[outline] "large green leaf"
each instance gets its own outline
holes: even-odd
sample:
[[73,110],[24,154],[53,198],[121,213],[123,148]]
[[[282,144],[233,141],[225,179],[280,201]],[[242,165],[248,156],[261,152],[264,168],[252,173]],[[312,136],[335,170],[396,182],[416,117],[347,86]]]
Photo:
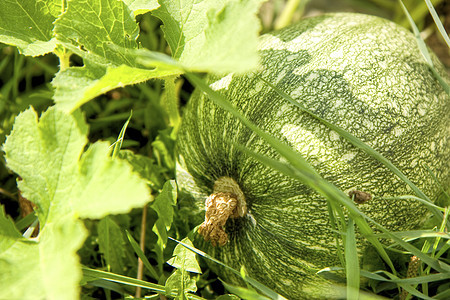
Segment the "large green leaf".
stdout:
[[258,58],[256,50],[258,33],[260,29],[260,25],[256,16],[261,0],[242,1],[236,0],[223,1],[219,0],[205,0],[201,1],[189,0],[176,1],[160,0],[161,6],[152,13],[164,22],[163,31],[172,52],[172,56],[187,68],[194,71],[208,71],[220,73],[235,72],[244,72],[257,66]]
[[20,114],[16,119],[12,133],[7,139],[4,146],[5,155],[8,167],[18,174],[22,179],[18,184],[23,196],[36,204],[41,226],[64,215],[73,213],[82,218],[100,218],[113,213],[124,213],[135,207],[141,207],[150,201],[150,192],[145,182],[137,174],[133,173],[129,164],[119,159],[111,160],[109,144],[105,142],[98,142],[92,145],[83,153],[87,140],[86,135],[88,130],[81,114],[77,113],[70,115],[52,107],[38,119],[36,112],[32,108]]
[[[81,270],[76,252],[82,245],[87,233],[81,221],[73,219],[73,216],[67,216],[46,226],[41,232],[38,240],[31,240],[23,238],[19,232],[15,230],[13,239],[9,227],[0,226],[0,240],[8,239],[8,243],[0,243],[0,299],[78,299],[79,282],[81,278]],[[0,223],[8,222],[4,215],[0,212]]]
[[81,247],[86,235],[85,228],[79,218],[102,218],[108,214],[125,213],[136,207],[141,207],[150,201],[150,192],[145,181],[138,176],[127,162],[119,159],[112,159],[110,145],[105,142],[97,142],[84,151],[87,141],[86,137],[88,129],[82,115],[78,111],[71,115],[52,107],[39,118],[31,107],[17,117],[12,131],[4,145],[5,156],[8,167],[20,176],[18,184],[23,196],[35,204],[40,223],[40,233],[37,239],[25,239],[19,233],[12,230],[11,222],[2,214],[0,221],[1,226],[0,261],[1,272],[0,284],[5,285],[0,290],[10,297],[19,299],[26,298],[73,299],[78,298],[78,284],[81,278],[81,271],[76,252]]
[[[82,57],[84,62],[84,67],[70,67],[58,73],[52,83],[55,88],[54,100],[64,111],[72,111],[95,97],[115,88],[173,74],[177,74],[181,72],[174,68],[163,68],[143,69],[136,64],[133,50],[137,50],[138,46],[136,40],[139,34],[139,28],[132,11],[123,1],[109,0],[78,0],[69,2],[67,10],[55,23],[55,31],[58,42],[71,51]],[[146,5],[141,1],[126,1],[131,7],[141,14],[143,8],[147,11],[158,7],[153,2]]]
[[16,46],[23,55],[37,56],[52,52],[56,45],[53,35],[53,23],[61,11],[61,1],[53,0],[5,0],[0,2],[0,42]]

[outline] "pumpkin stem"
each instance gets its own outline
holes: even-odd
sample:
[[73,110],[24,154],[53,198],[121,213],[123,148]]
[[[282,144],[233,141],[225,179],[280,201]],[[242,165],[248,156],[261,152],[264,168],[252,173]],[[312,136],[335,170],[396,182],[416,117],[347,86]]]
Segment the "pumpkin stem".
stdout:
[[200,226],[198,230],[199,234],[203,236],[206,241],[211,241],[213,246],[224,246],[228,240],[228,236],[225,231],[224,227],[228,218],[236,218],[245,216],[247,212],[245,197],[238,184],[231,177],[221,177],[215,181],[213,192],[205,201],[205,221]]

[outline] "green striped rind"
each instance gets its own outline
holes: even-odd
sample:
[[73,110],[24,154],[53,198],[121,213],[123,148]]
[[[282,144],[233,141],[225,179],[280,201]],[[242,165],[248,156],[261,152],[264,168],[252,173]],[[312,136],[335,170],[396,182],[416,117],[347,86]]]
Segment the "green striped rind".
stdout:
[[[262,37],[260,47],[263,69],[259,74],[321,117],[344,129],[365,142],[390,160],[432,199],[436,198],[439,188],[423,165],[429,166],[442,184],[448,185],[450,181],[448,166],[450,159],[449,140],[450,100],[430,71],[417,48],[414,35],[390,22],[376,17],[354,14],[333,14],[305,20],[299,24]],[[206,244],[201,245],[209,254],[236,268],[245,267],[249,275],[291,299],[316,297],[321,288],[315,272],[321,268],[338,264],[333,234],[330,230],[326,201],[309,188],[284,176],[239,152],[233,145],[237,143],[259,153],[278,158],[277,154],[259,138],[234,118],[215,106],[196,90],[188,105],[178,137],[177,180],[186,204],[192,199],[200,212],[196,221],[201,223],[204,200],[211,192],[215,180],[222,176],[230,176],[238,182],[247,199],[249,212],[245,218],[229,221],[226,228],[231,240],[224,248],[213,248]],[[426,216],[426,208],[418,202],[410,200],[382,200],[378,198],[412,193],[405,184],[379,163],[347,142],[337,134],[284,100],[255,76],[236,77],[231,74],[219,79],[210,78],[211,86],[220,91],[254,123],[291,146],[307,158],[322,176],[347,192],[354,189],[370,192],[376,199],[360,206],[362,211],[391,230],[409,229],[419,226]],[[435,63],[444,78],[449,79],[437,59]],[[224,279],[232,280],[232,276],[221,270]]]

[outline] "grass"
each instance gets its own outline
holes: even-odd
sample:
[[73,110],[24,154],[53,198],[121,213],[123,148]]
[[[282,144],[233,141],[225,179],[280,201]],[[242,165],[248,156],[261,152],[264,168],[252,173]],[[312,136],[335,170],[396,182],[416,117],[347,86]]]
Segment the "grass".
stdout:
[[[245,152],[285,174],[308,184],[329,200],[330,215],[334,220],[334,228],[344,264],[342,268],[347,274],[347,294],[349,299],[377,297],[360,291],[362,284],[359,274],[369,280],[372,292],[386,297],[408,293],[405,299],[412,295],[428,300],[432,294],[436,300],[449,298],[449,237],[447,233],[449,209],[433,205],[428,205],[436,219],[441,221],[431,229],[404,233],[390,232],[360,212],[347,195],[319,176],[315,170],[295,152],[264,132],[244,117],[224,99],[210,89],[197,75],[188,73],[185,78],[168,77],[164,80],[118,89],[84,105],[82,109],[87,116],[91,127],[91,141],[104,138],[116,142],[113,155],[117,155],[120,148],[128,148],[149,158],[154,169],[150,171],[155,196],[163,192],[163,185],[158,183],[174,177],[173,152],[173,139],[180,124],[180,116],[177,107],[186,103],[194,85],[204,90],[218,104],[231,112],[285,157],[290,164],[278,162],[241,148]],[[151,209],[144,219],[142,211],[136,210],[125,216],[114,216],[114,221],[124,229],[120,238],[126,241],[125,252],[126,265],[120,274],[103,271],[107,263],[99,252],[96,233],[98,222],[86,220],[86,225],[92,233],[79,253],[82,262],[84,279],[83,296],[110,299],[133,294],[136,286],[154,293],[166,293],[164,282],[174,269],[168,266],[152,251],[158,238],[154,232],[148,231],[142,236],[143,227],[152,228],[158,218],[157,210]],[[40,112],[52,104],[52,91],[49,82],[57,70],[57,60],[51,56],[32,58],[22,56],[12,47],[2,46],[0,64],[0,142],[2,143],[12,127],[14,117],[31,104]],[[6,208],[7,213],[17,220],[16,225],[21,231],[35,223],[35,216],[29,215],[21,218],[15,198],[18,192],[16,188],[15,177],[6,170],[3,158],[0,167],[0,201]],[[253,299],[257,296],[252,289],[243,289],[224,284],[202,263],[203,274],[195,280],[200,288],[196,295],[192,293],[187,294],[189,299],[199,299],[215,297],[226,293],[223,286],[244,298]],[[389,267],[389,271],[369,272],[362,269],[356,254],[355,223],[358,229],[373,245]],[[333,125],[321,120],[328,126],[387,166],[414,190],[417,195],[405,197],[426,203],[431,201],[385,158],[354,137]],[[140,38],[151,49],[163,49],[167,46],[160,32],[153,32],[160,23],[148,16],[142,16],[141,25],[148,33]],[[423,14],[423,7],[430,10],[439,30],[448,44],[448,38],[429,2],[425,0],[415,12],[400,19],[400,13],[392,17],[402,24],[407,20],[424,25],[427,14]],[[167,234],[179,240],[190,233],[189,220],[184,219],[183,213],[175,208],[173,222],[167,230]],[[418,256],[422,262],[415,277],[406,279],[405,269],[398,268],[398,253],[402,257]],[[262,292],[261,299],[282,299],[279,295],[237,270],[233,270],[252,286]],[[163,258],[169,258],[178,242],[168,241],[163,251]],[[296,15],[291,11],[284,11],[277,26],[288,23]],[[138,269],[137,256],[145,268],[142,280],[134,278]],[[221,263],[200,250],[187,246],[205,259]],[[367,3],[383,3],[387,8],[393,5],[387,1],[363,1],[363,7]],[[387,248],[379,242],[379,237],[391,241],[391,247]],[[292,7],[305,5],[300,1],[290,1]],[[152,268],[154,264],[162,266],[162,273]],[[426,58],[427,47],[421,47]],[[144,247],[140,246],[136,240],[140,241]],[[342,271],[335,269],[329,273]],[[351,218],[344,218],[348,213]],[[419,38],[418,43],[423,45]]]

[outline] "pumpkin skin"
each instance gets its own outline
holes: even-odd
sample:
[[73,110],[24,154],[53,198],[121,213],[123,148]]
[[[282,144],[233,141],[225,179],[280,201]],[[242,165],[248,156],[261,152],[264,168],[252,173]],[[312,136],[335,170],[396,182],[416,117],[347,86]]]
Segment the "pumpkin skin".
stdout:
[[[431,199],[436,199],[440,190],[424,166],[428,166],[443,186],[448,186],[450,182],[448,164],[450,160],[449,133],[450,99],[427,66],[418,49],[415,38],[410,32],[387,20],[376,17],[358,14],[340,13],[306,19],[296,25],[261,36],[259,49],[263,68],[257,73],[319,116],[344,129],[378,151],[395,165]],[[277,159],[281,158],[274,150],[238,120],[217,106],[197,89],[193,94],[185,110],[177,141],[177,180],[182,197],[180,203],[194,213],[192,220],[198,224],[202,223],[205,199],[211,194],[215,181],[222,176],[228,176],[236,181],[246,198],[248,212],[244,217],[228,220],[225,229],[229,239],[224,247],[215,247],[199,238],[196,246],[237,270],[243,265],[249,275],[290,299],[331,297],[323,294],[326,283],[316,272],[325,267],[339,265],[334,237],[329,220],[327,201],[307,186],[283,175],[239,151],[234,144],[241,144],[250,150]],[[251,121],[300,153],[322,176],[345,192],[357,190],[369,193],[374,199],[357,205],[361,211],[390,230],[407,230],[419,227],[427,216],[427,209],[415,200],[386,200],[380,198],[412,194],[408,186],[380,163],[352,145],[327,127],[284,100],[279,95],[253,74],[241,75],[230,74],[223,77],[209,77],[208,81],[213,89],[219,91]],[[225,270],[212,266],[227,282],[239,283],[238,279]],[[436,57],[432,55],[438,70],[448,83],[449,78]],[[361,240],[358,248],[362,253],[365,245]]]

